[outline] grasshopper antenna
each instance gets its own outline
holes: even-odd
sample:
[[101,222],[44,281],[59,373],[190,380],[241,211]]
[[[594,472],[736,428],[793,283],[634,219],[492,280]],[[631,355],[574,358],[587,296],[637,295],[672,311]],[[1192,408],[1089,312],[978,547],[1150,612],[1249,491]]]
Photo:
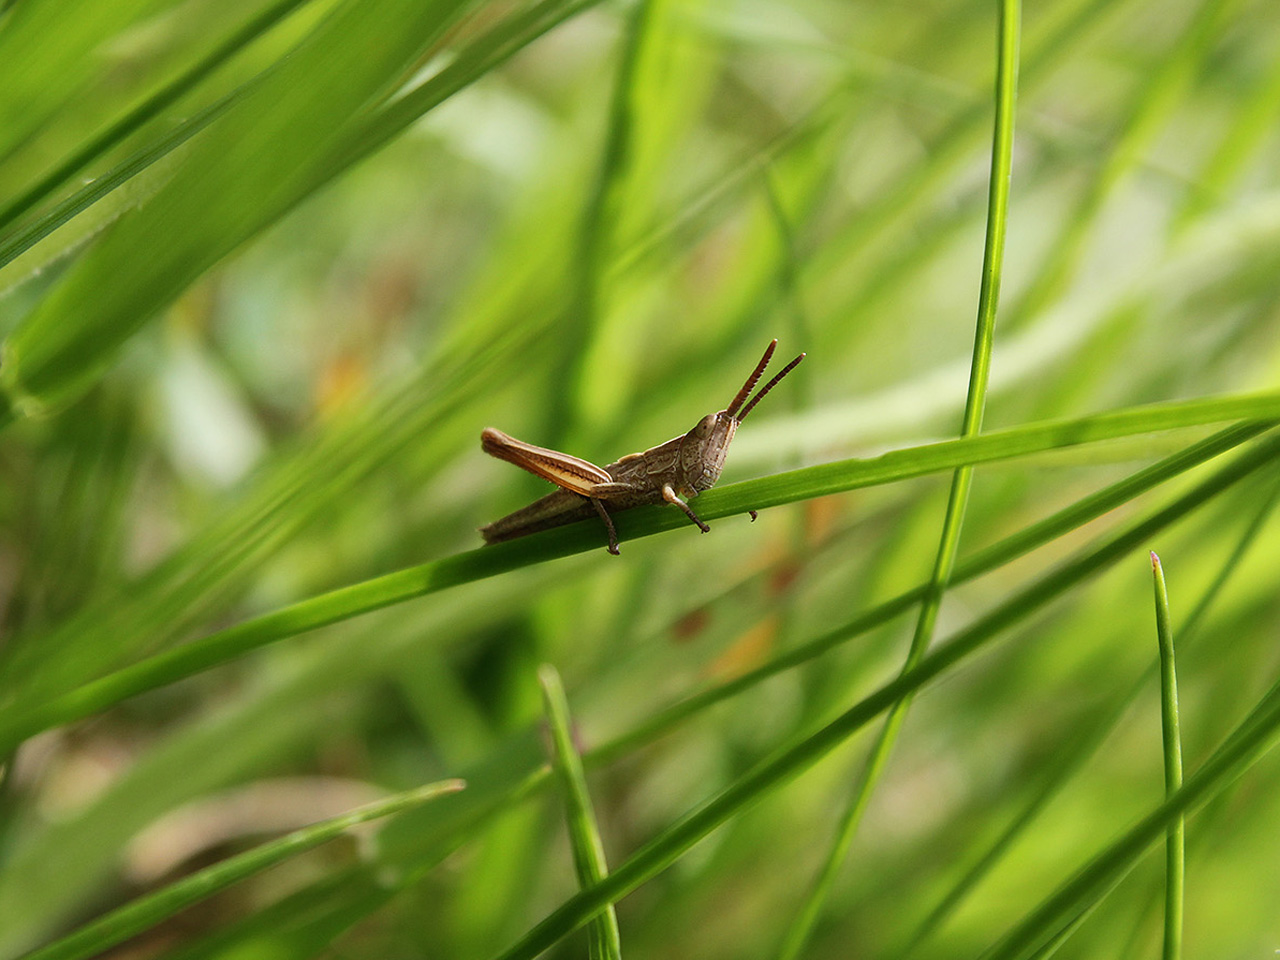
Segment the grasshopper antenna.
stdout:
[[[806,357],[806,353],[801,353],[791,361],[781,370],[749,401],[736,418],[739,423],[744,420],[753,407],[775,386]],[[764,361],[757,370],[749,384],[753,386],[755,381],[763,370]],[[773,349],[773,343],[766,353],[766,362]]]
[[778,341],[774,338],[768,346],[756,368],[725,411],[731,418],[747,399],[750,393],[768,365],[770,361]]

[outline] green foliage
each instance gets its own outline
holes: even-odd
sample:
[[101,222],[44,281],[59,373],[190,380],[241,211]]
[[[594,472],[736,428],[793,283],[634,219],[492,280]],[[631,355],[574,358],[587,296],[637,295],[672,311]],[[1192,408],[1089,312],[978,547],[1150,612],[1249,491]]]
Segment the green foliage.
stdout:
[[[582,886],[589,887],[599,883],[607,874],[603,844],[593,812],[584,768],[574,742],[570,716],[561,680],[553,667],[545,665],[538,670],[548,727],[554,751],[553,763],[564,795],[568,832],[572,845],[575,871]],[[591,921],[588,957],[592,960],[617,960],[622,954],[616,914],[612,904],[607,904],[602,912]]]
[[[1161,703],[1166,796],[1174,796],[1183,785],[1182,752],[1179,724],[1175,658],[1167,587],[1162,566],[1157,555],[1151,552],[1155,592],[1157,633],[1160,652],[1161,676]],[[1166,960],[1178,960],[1181,956],[1182,920],[1185,880],[1185,817],[1180,817],[1169,825],[1166,838],[1166,889],[1164,919],[1164,935],[1162,957]]]
[[[607,926],[587,927],[615,904],[622,956],[774,958],[803,920],[804,957],[1153,956],[1164,930],[1164,836],[1185,818],[1184,953],[1264,956],[1275,944],[1276,688],[1277,296],[1280,24],[1261,0],[1051,0],[1024,10],[1015,134],[996,127],[997,5],[959,1],[924,7],[799,3],[548,0],[517,6],[433,0],[21,0],[0,6],[0,688],[0,954],[95,955],[128,933],[141,956],[523,957],[617,951]],[[486,424],[603,463],[662,441],[724,406],[769,337],[809,358],[741,427],[720,486],[695,501],[709,536],[667,507],[619,513],[622,557],[609,557],[595,520],[484,548],[474,529],[546,491],[545,485],[479,453]],[[1185,779],[1166,790],[1147,550],[1168,564]],[[420,785],[455,776],[468,788],[397,813],[363,843],[320,845],[379,792],[412,801]],[[542,739],[538,665],[564,676],[550,687],[560,791]],[[852,788],[889,710],[901,728],[861,794]]]

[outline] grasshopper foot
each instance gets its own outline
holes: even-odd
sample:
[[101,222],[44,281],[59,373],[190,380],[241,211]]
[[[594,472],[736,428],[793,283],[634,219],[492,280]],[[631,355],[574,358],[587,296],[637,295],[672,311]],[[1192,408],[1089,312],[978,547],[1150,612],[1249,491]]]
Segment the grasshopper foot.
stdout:
[[752,522],[755,522],[758,518],[758,514],[756,510],[749,510],[748,512],[750,516]]

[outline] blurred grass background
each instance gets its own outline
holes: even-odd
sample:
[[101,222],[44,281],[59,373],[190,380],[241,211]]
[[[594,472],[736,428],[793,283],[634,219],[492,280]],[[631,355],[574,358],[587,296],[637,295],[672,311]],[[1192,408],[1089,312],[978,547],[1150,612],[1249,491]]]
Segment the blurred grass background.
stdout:
[[[679,434],[728,402],[769,338],[810,357],[753,415],[730,450],[725,483],[957,436],[964,401],[986,215],[997,5],[949,0],[920,5],[742,0],[464,4],[450,0],[15,0],[0,15],[0,731],[113,671],[315,595],[479,546],[475,528],[544,493],[546,485],[479,453],[483,425],[603,463]],[[467,790],[391,820],[380,832],[296,856],[148,929],[117,955],[148,957],[495,957],[576,890],[563,801],[545,776],[537,666],[551,662],[564,678],[605,854],[615,867],[780,746],[826,722],[898,673],[912,630],[910,612],[592,763],[590,751],[660,715],[671,703],[755,669],[929,578],[949,479],[939,473],[714,521],[626,542],[615,560],[593,526],[564,559],[527,540],[522,568],[290,637],[26,739],[6,764],[0,807],[0,951],[14,957],[199,867],[391,792],[461,775]],[[1272,447],[1244,436],[1255,469],[1215,497],[1194,492],[1222,463],[1207,463],[946,594],[936,636],[945,640],[1007,603],[1026,617],[978,658],[948,670],[918,697],[804,955],[814,957],[976,957],[1164,796],[1148,548],[1159,550],[1169,582],[1189,775],[1267,695],[1280,667]],[[1280,361],[1280,23],[1267,0],[1049,0],[1026,6],[1007,252],[986,423],[988,431],[1143,404],[1275,389]],[[859,735],[792,782],[781,782],[617,906],[624,956],[775,957],[815,878],[871,740]],[[1186,954],[1254,958],[1280,949],[1280,764],[1260,753],[1241,780],[1222,775],[1188,827]],[[1200,426],[1120,438],[978,467],[959,552],[965,557],[1210,435]],[[1164,860],[1154,847],[1127,860],[1058,949],[1061,956],[1153,957],[1160,944]],[[1064,560],[1191,490],[1187,514],[1105,572],[1036,609],[1018,592]],[[583,956],[581,931],[551,955]]]

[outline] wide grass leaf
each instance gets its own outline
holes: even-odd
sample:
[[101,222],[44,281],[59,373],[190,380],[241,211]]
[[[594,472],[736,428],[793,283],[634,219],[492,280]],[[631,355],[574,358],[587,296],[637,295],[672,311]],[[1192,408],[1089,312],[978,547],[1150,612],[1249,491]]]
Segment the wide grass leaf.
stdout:
[[112,361],[119,346],[209,267],[313,190],[355,116],[391,92],[461,9],[461,0],[347,0],[336,8],[197,143],[172,180],[147,203],[112,226],[14,332],[5,345],[3,385],[12,406],[32,413],[74,398]]

